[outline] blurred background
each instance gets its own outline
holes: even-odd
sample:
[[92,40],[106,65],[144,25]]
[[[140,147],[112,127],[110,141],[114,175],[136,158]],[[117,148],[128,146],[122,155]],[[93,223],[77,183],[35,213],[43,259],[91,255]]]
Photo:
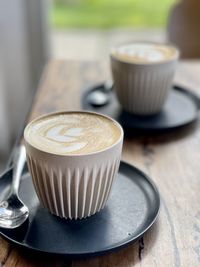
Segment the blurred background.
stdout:
[[167,21],[168,13],[172,5],[176,1],[172,0],[147,0],[149,1],[141,0],[54,0],[50,16],[52,35],[52,52],[54,57],[76,59],[90,59],[95,60],[107,58],[110,46],[117,43],[136,40],[150,40],[161,41],[165,40],[165,30]]
[[200,20],[200,0],[184,0],[180,1],[170,0],[60,0],[8,0],[1,2],[0,15],[0,99],[0,123],[1,127],[0,142],[0,170],[4,167],[20,127],[24,120],[36,90],[43,69],[48,59],[89,60],[108,60],[109,50],[112,45],[139,40],[161,42],[172,41],[181,49],[182,57],[189,58],[200,57],[200,36],[199,32]]

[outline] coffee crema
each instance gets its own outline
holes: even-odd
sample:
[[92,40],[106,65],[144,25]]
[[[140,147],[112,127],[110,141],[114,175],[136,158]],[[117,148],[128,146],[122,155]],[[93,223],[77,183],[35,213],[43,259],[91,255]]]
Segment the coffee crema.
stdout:
[[111,55],[115,57],[117,59],[125,62],[132,63],[146,64],[160,62],[169,60],[178,57],[178,52],[176,48],[172,46],[168,45],[157,44],[145,43],[135,43],[133,44],[129,44],[120,46],[111,50]]
[[43,151],[61,155],[78,154],[87,154],[100,151],[105,149],[113,145],[119,140],[121,135],[121,131],[118,125],[113,121],[103,116],[97,114],[80,112],[73,112],[67,113],[63,113],[53,114],[48,115],[35,120],[26,127],[25,132],[25,139],[33,146]]

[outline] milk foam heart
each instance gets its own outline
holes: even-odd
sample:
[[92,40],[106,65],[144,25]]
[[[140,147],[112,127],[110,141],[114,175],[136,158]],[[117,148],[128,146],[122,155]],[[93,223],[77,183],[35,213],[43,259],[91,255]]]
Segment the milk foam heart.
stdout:
[[32,122],[25,130],[25,136],[31,145],[44,151],[56,154],[64,155],[71,154],[85,154],[100,151],[108,147],[113,145],[119,139],[121,134],[119,129],[114,121],[110,120],[105,117],[99,115],[77,112],[72,113],[66,113],[55,115],[49,115]]

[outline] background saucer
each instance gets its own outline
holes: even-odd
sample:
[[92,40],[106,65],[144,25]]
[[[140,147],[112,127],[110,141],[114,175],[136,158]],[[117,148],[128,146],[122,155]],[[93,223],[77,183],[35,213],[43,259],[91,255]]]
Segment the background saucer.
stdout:
[[198,118],[198,114],[200,107],[200,98],[190,91],[180,87],[176,86],[173,87],[165,104],[161,112],[155,115],[151,116],[137,116],[129,113],[123,110],[117,100],[113,89],[108,94],[110,101],[105,105],[101,107],[96,107],[92,106],[88,100],[88,98],[93,91],[101,90],[101,86],[99,85],[96,87],[91,88],[83,95],[82,102],[82,108],[86,110],[90,110],[102,113],[107,115],[115,119],[122,125],[124,129],[133,129],[149,131],[161,131],[174,129],[179,127],[184,126],[193,122]]

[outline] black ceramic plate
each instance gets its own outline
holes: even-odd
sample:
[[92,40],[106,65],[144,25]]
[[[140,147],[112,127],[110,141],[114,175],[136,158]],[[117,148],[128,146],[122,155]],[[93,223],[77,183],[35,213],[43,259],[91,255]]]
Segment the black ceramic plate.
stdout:
[[[82,220],[73,221],[62,219],[52,215],[46,210],[40,206],[32,184],[31,178],[26,169],[21,181],[20,194],[21,199],[26,203],[30,210],[30,219],[23,225],[17,229],[12,230],[8,230],[0,228],[0,234],[7,239],[23,247],[37,251],[74,257],[91,256],[103,254],[120,248],[125,246],[141,237],[151,226],[154,222],[158,214],[160,203],[159,194],[154,184],[144,173],[127,163],[121,162],[118,175],[108,202],[105,208],[97,214]],[[12,170],[8,170],[0,179],[0,195],[1,199],[8,189],[11,179]]]
[[88,110],[99,112],[104,114],[110,116],[118,121],[122,125],[124,129],[133,129],[149,131],[164,131],[177,128],[184,126],[193,122],[198,118],[198,114],[200,107],[200,98],[190,91],[180,87],[174,86],[161,112],[155,115],[151,116],[136,116],[122,110],[121,106],[119,105],[113,90],[108,95],[110,101],[105,105],[101,107],[95,107],[90,104],[89,100],[91,93],[95,91],[99,91],[103,90],[103,84],[97,86],[90,89],[83,95],[82,102],[83,109]]

